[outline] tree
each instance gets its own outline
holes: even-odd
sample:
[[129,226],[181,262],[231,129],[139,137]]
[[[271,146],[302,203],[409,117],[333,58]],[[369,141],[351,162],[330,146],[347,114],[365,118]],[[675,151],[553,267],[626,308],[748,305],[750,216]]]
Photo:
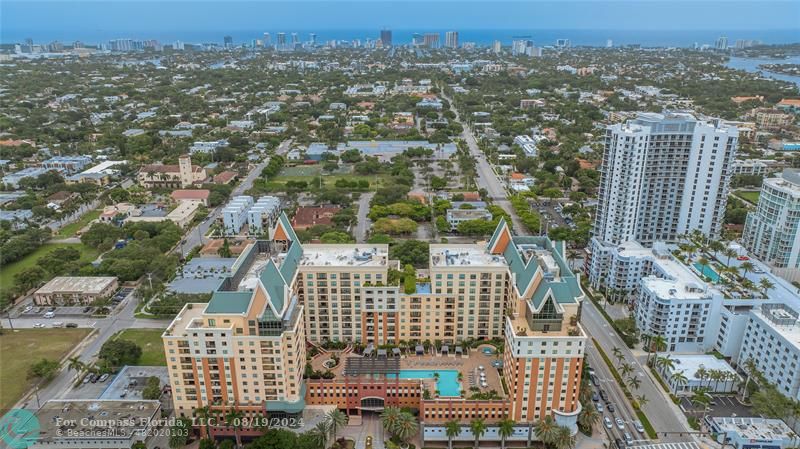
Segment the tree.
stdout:
[[501,439],[501,449],[505,449],[505,444],[507,438],[513,435],[515,422],[510,419],[502,419],[498,424],[498,434]]
[[592,401],[587,401],[583,407],[577,418],[578,423],[582,428],[591,432],[591,429],[597,424],[601,417],[600,413],[597,409]]
[[766,297],[769,290],[775,287],[775,284],[767,278],[765,277],[760,279],[758,284],[760,289],[761,289],[764,297]]
[[624,355],[622,351],[619,347],[616,346],[612,348],[612,353],[617,360],[618,363],[621,363],[625,359]]
[[43,382],[51,381],[60,368],[60,363],[54,360],[43,358],[37,362],[30,366],[28,370],[28,378],[36,378]]
[[242,419],[244,416],[244,412],[234,409],[236,408],[231,408],[225,415],[225,421],[227,426],[233,428],[237,448],[242,447],[239,431],[243,427]]
[[448,449],[452,449],[452,443],[454,438],[460,435],[461,431],[461,426],[458,420],[452,420],[445,423],[445,432],[448,439]]
[[743,367],[746,374],[746,379],[742,395],[742,402],[746,401],[749,385],[752,377],[757,374],[757,369],[756,364],[752,357],[751,357],[744,361]]
[[210,419],[212,415],[211,410],[209,406],[203,406],[195,409],[194,414],[197,419],[200,426],[201,426],[202,436],[207,438],[209,435]]
[[401,412],[399,420],[394,435],[398,437],[401,441],[406,441],[412,437],[417,434],[418,428],[418,424],[415,418],[411,413],[407,412]]
[[[665,350],[667,346],[666,338],[662,335],[655,335],[650,338],[649,343],[649,348],[656,359],[658,356],[658,352],[661,350]],[[648,358],[647,360],[650,364],[650,356],[648,353]]]
[[396,429],[400,419],[401,410],[396,407],[385,407],[383,411],[380,416],[382,424],[384,428],[388,433],[393,434]]
[[570,449],[575,446],[576,440],[571,431],[568,427],[564,426],[557,426],[554,437],[552,443],[555,449]]
[[551,416],[546,416],[545,418],[537,422],[534,428],[534,431],[537,437],[545,444],[552,444],[555,440],[556,434],[558,430],[558,427],[554,420]]
[[730,266],[730,259],[737,256],[737,252],[731,248],[727,248],[723,249],[722,253],[726,258],[726,266]]
[[402,265],[410,264],[417,268],[422,268],[427,267],[429,255],[429,243],[427,242],[416,240],[407,240],[391,246],[389,253],[391,259],[400,261]]
[[79,373],[86,369],[86,365],[77,357],[72,357],[67,360],[67,369],[70,371],[74,370]]
[[223,258],[230,258],[232,255],[230,244],[227,238],[224,238],[223,243],[219,250],[218,251],[218,255]]
[[484,420],[480,418],[475,418],[470,423],[470,428],[473,434],[474,438],[474,449],[479,449],[480,439],[486,431],[487,427]]
[[161,396],[161,389],[160,380],[158,376],[152,376],[147,379],[146,385],[142,391],[142,395],[143,399],[148,400],[158,400]]
[[141,356],[143,350],[134,341],[120,339],[110,340],[103,344],[98,355],[100,359],[105,361],[114,367],[119,367],[127,365],[133,365],[137,363]]
[[348,417],[343,412],[338,409],[333,409],[327,414],[326,418],[331,433],[331,437],[335,442],[337,435],[338,431],[342,429],[346,425],[348,421]]
[[191,427],[191,422],[189,418],[179,417],[176,420],[170,431],[170,435],[168,443],[170,448],[175,449],[183,448],[187,444]]
[[638,403],[640,408],[649,403],[649,399],[644,395],[643,394],[641,395],[636,396],[636,400]]
[[329,425],[328,421],[320,421],[314,428],[310,430],[310,432],[318,446],[322,448],[322,449],[326,449],[328,445],[330,432]]
[[24,293],[38,286],[45,278],[47,274],[44,269],[38,266],[30,266],[15,274],[14,277],[14,283],[21,293]]
[[671,383],[675,386],[676,390],[680,389],[688,383],[688,379],[685,374],[681,371],[682,372],[676,372],[671,375],[670,379]]

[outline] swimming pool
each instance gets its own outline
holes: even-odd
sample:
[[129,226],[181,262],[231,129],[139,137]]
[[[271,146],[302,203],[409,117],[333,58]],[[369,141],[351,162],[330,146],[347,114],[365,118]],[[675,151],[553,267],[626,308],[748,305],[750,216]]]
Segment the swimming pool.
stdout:
[[[399,379],[434,379],[435,373],[439,373],[439,378],[436,383],[436,387],[439,392],[440,396],[460,396],[460,384],[458,381],[458,370],[399,370]],[[386,376],[392,378],[395,376],[390,374]]]
[[714,269],[707,265],[700,264],[698,261],[692,264],[699,272],[710,279],[715,283],[719,281],[719,275]]

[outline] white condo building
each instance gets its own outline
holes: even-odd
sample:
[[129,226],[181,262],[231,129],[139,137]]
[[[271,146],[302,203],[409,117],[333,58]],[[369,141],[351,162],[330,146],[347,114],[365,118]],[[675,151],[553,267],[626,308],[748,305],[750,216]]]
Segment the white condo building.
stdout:
[[264,234],[272,227],[279,216],[281,211],[279,198],[272,196],[262,196],[255,203],[248,211],[248,223],[250,235],[260,235]]
[[755,363],[758,371],[763,374],[767,381],[775,385],[779,391],[786,396],[796,400],[800,400],[800,345],[800,324],[798,324],[798,312],[791,307],[781,304],[770,304],[751,311],[749,317],[742,342],[742,346],[739,358],[741,363],[751,358]]
[[607,244],[615,244],[635,240],[648,247],[657,241],[675,242],[680,235],[696,229],[712,237],[720,234],[724,216],[732,165],[735,156],[738,138],[738,128],[723,124],[718,120],[702,120],[689,113],[640,113],[637,117],[622,124],[611,125],[607,128],[604,158],[602,163],[598,205],[593,238]]
[[234,197],[225,207],[222,211],[223,227],[225,235],[237,235],[240,231],[242,227],[247,221],[248,215],[248,210],[254,205],[253,198],[250,196],[243,195]]
[[764,180],[756,209],[748,214],[742,240],[744,246],[771,267],[776,274],[790,281],[800,280],[800,170],[785,169],[780,177],[769,178]]

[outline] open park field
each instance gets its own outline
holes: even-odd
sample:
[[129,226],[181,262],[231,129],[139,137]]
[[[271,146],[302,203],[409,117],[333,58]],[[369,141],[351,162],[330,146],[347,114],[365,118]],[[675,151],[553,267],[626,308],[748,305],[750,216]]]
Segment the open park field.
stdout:
[[132,341],[139,345],[142,349],[142,355],[139,361],[138,365],[145,366],[166,366],[166,357],[164,352],[164,348],[161,336],[164,330],[162,329],[127,329],[112,337],[115,339],[119,339]]

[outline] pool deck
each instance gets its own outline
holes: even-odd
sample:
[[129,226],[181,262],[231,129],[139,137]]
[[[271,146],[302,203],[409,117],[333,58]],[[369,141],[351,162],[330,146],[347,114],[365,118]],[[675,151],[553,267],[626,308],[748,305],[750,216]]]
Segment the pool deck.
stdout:
[[[484,345],[470,350],[468,355],[461,356],[449,355],[400,355],[400,370],[426,370],[430,371],[443,370],[454,370],[462,372],[461,389],[467,399],[475,392],[469,390],[477,387],[482,392],[496,391],[500,397],[505,397],[500,374],[500,370],[492,366],[492,361],[502,358],[496,354],[488,355],[482,352],[483,348],[490,345]],[[362,357],[352,353],[341,354],[342,359],[338,365],[331,370],[337,377],[341,379],[346,357]],[[330,358],[330,354],[313,357],[312,366],[316,369],[323,371],[322,362]],[[436,391],[436,379],[419,379],[432,394]],[[483,366],[488,387],[483,389],[479,387],[479,366]]]

